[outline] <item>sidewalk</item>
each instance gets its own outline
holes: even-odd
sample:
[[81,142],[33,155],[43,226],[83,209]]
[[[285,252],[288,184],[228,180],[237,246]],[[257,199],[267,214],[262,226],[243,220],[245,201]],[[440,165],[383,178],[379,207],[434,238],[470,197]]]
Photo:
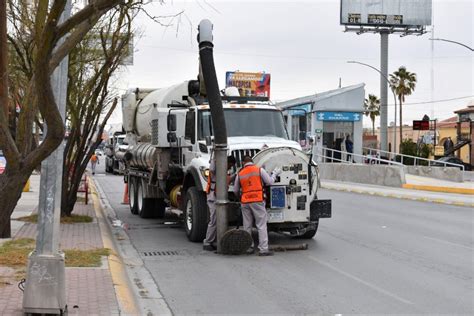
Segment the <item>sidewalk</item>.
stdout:
[[[120,307],[116,294],[108,260],[102,260],[102,267],[82,268],[66,267],[66,299],[69,315],[119,315],[123,312]],[[103,236],[95,209],[91,201],[88,206],[78,201],[73,213],[79,215],[87,215],[93,217],[93,222],[89,223],[61,224],[60,235],[60,249],[78,249],[87,250],[104,247]],[[37,233],[36,224],[17,221],[13,219],[36,212],[39,193],[39,175],[32,175],[31,179],[30,192],[23,193],[12,216],[12,232],[13,239],[26,238],[35,238]],[[19,280],[14,274],[14,270],[10,268],[0,267],[0,274],[8,279],[0,284],[0,315],[22,315],[22,302],[23,294],[18,287]]]
[[437,192],[452,193],[474,195],[474,183],[469,181],[470,182],[455,182],[442,180],[420,176],[406,174],[406,184],[403,185],[403,188],[410,189],[429,191]]
[[467,194],[461,194],[441,192],[432,192],[420,190],[416,190],[405,188],[398,188],[372,185],[366,184],[345,182],[330,180],[321,180],[321,188],[327,189],[365,194],[381,196],[402,199],[415,200],[420,201],[470,207],[474,207],[474,196]]

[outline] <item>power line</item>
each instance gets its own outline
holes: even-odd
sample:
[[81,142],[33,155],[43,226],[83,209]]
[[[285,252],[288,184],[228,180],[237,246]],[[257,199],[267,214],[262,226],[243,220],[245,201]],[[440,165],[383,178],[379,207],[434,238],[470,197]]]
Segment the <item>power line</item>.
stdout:
[[[474,95],[470,95],[470,96],[457,97],[455,98],[445,99],[430,101],[419,102],[407,103],[403,103],[403,105],[416,105],[423,104],[438,103],[452,101],[464,99],[469,98],[473,98],[474,96]],[[395,104],[386,104],[389,106],[393,106]]]
[[[258,57],[269,58],[286,59],[303,60],[346,60],[351,58],[349,57],[342,57],[320,56],[309,56],[287,55],[256,54],[252,53],[243,53],[228,51],[223,51],[215,50],[213,54],[219,55],[242,56]],[[175,51],[183,52],[184,53],[195,54],[197,50],[189,49],[177,48],[162,46],[142,44],[141,47],[145,47],[161,49]],[[467,58],[473,58],[470,56],[437,56],[433,59],[451,59],[456,58],[460,59]],[[358,57],[358,59],[363,60],[374,60],[379,57]],[[419,60],[420,59],[429,59],[432,57],[412,57],[411,59]],[[400,59],[402,58],[393,57],[392,60]]]

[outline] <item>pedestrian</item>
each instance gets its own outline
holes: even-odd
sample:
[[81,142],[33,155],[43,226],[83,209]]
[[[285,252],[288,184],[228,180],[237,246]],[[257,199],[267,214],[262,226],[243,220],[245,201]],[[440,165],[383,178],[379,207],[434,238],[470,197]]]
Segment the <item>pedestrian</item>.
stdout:
[[449,152],[454,146],[454,144],[451,138],[452,137],[448,137],[448,139],[443,143],[444,151],[444,156],[452,154]]
[[347,153],[347,161],[352,161],[353,147],[353,143],[350,137],[350,135],[347,135],[345,142],[345,145]]
[[[254,222],[258,232],[259,245],[258,243],[259,256],[271,256],[274,254],[269,249],[268,244],[267,221],[268,217],[265,205],[264,189],[264,185],[272,185],[277,177],[281,172],[281,169],[277,168],[269,176],[265,169],[255,166],[250,156],[245,156],[243,160],[243,168],[239,171],[234,183],[234,193],[238,196],[241,191],[240,197],[243,220],[243,228],[251,235]],[[254,252],[254,245],[252,242],[252,247],[246,252],[250,254]]]
[[[216,174],[215,159],[211,159],[209,170],[206,192],[207,194],[207,203],[209,210],[209,220],[206,235],[206,237],[203,242],[203,250],[212,251],[216,250],[214,244],[216,241],[216,233],[217,229],[216,220],[216,208],[215,204],[216,194]],[[231,170],[235,165],[236,161],[233,156],[227,156],[227,171]],[[227,175],[227,186],[231,179],[231,175]]]
[[90,159],[91,163],[92,174],[95,175],[96,166],[99,162],[97,155],[94,153],[91,157]]

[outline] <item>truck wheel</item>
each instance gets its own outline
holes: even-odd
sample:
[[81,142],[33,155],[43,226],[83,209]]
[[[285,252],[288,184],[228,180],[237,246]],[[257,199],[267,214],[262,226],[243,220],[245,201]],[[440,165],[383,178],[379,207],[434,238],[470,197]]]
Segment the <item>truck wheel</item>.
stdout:
[[156,210],[156,217],[159,218],[163,218],[165,215],[166,208],[167,204],[164,199],[154,199],[155,203],[154,209]]
[[128,181],[129,189],[128,196],[129,194],[129,200],[130,210],[132,214],[138,214],[137,195],[137,182],[135,178],[130,176]]
[[137,207],[138,213],[141,218],[149,218],[153,217],[153,213],[156,199],[150,198],[144,198],[144,188],[142,182],[143,181],[138,180],[137,191]]
[[316,223],[316,227],[313,229],[307,231],[302,235],[301,235],[296,238],[303,239],[312,239],[315,235],[317,232],[318,227],[318,223]]
[[190,187],[187,191],[186,196],[184,216],[185,228],[188,239],[193,242],[202,242],[205,237],[207,229],[207,218],[208,220],[207,212],[208,214],[207,208],[206,197],[204,193],[199,191],[196,187]]

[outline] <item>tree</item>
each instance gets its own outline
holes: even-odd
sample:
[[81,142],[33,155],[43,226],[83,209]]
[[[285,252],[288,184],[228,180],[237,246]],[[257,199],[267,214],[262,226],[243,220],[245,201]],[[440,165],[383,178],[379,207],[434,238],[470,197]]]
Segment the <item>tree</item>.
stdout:
[[417,79],[416,74],[411,72],[407,71],[406,67],[400,65],[399,69],[392,74],[390,74],[390,79],[391,87],[395,92],[398,97],[399,103],[400,127],[399,133],[400,138],[400,142],[402,142],[403,136],[402,127],[403,123],[402,116],[402,105],[405,100],[405,96],[410,95],[415,90]]
[[369,94],[368,99],[365,99],[364,106],[365,110],[364,115],[369,116],[372,122],[372,135],[375,135],[375,121],[376,117],[380,115],[380,99],[376,96],[372,94]]
[[[65,127],[54,98],[50,80],[51,74],[59,64],[96,24],[99,19],[111,9],[119,5],[123,5],[123,0],[99,0],[91,1],[60,24],[59,21],[66,4],[66,0],[43,1],[10,0],[9,8],[22,8],[33,21],[31,27],[24,30],[20,27],[13,29],[11,38],[30,36],[33,43],[33,55],[31,67],[31,77],[22,89],[21,110],[18,115],[16,131],[12,132],[9,127],[10,114],[0,110],[0,146],[7,161],[6,169],[0,177],[0,238],[7,238],[11,236],[10,225],[10,217],[21,195],[22,190],[33,170],[59,146],[64,137]],[[35,148],[31,145],[33,137],[32,128],[38,111],[47,126],[47,132],[41,144]],[[9,96],[0,98],[0,109],[7,108]],[[4,79],[9,72],[8,68],[0,66],[0,74]],[[1,45],[2,54],[6,54],[7,45]],[[55,47],[59,40],[65,38],[64,42]],[[18,34],[18,31],[26,31],[30,34]],[[0,28],[0,32],[6,32],[6,28]],[[3,5],[0,10],[7,10]],[[5,84],[3,79],[4,86],[2,90],[5,91]]]
[[131,12],[129,7],[122,6],[116,10],[112,10],[101,19],[98,24],[69,54],[68,90],[67,107],[67,121],[69,137],[65,147],[62,189],[61,216],[70,216],[77,200],[77,192],[84,172],[92,155],[102,140],[103,131],[108,119],[116,107],[117,100],[109,84],[125,57],[130,53],[127,48],[132,38],[132,31],[131,24],[135,14]]

